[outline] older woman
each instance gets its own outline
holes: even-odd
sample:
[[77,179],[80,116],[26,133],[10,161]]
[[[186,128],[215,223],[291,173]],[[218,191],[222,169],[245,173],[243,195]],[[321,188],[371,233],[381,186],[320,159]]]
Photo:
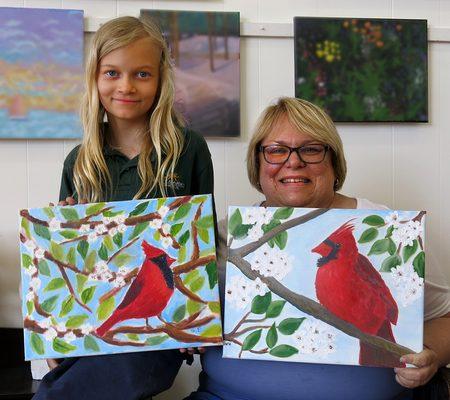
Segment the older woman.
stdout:
[[[199,390],[189,396],[189,400],[224,399],[228,400],[299,399],[412,399],[412,391],[408,389],[423,385],[431,379],[439,367],[450,362],[450,299],[449,290],[439,272],[427,257],[427,271],[424,342],[424,349],[421,353],[404,356],[402,361],[413,364],[418,368],[382,368],[226,359],[222,358],[222,348],[208,348],[202,356],[202,367]],[[263,112],[250,143],[247,156],[247,166],[250,183],[266,197],[261,206],[282,206],[324,208],[357,208],[374,209],[387,208],[364,199],[349,197],[337,192],[343,185],[346,174],[346,164],[341,140],[332,121],[324,111],[309,102],[292,98],[281,98],[276,104],[269,107]],[[219,228],[219,280],[222,297],[225,278],[226,228],[223,222]]]

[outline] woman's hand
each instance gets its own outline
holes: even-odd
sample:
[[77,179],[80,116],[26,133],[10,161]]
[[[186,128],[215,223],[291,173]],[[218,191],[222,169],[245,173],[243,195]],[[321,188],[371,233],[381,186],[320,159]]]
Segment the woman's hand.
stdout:
[[414,388],[426,384],[438,370],[439,366],[437,354],[432,349],[426,348],[418,354],[408,354],[401,357],[400,361],[413,365],[418,368],[411,367],[403,368],[395,368],[396,378],[397,382],[401,385],[408,388]]
[[181,348],[178,350],[182,353],[186,353],[186,352],[190,355],[197,354],[201,354],[205,352],[207,350],[203,347],[198,347],[196,348],[191,347],[187,348]]
[[61,359],[46,359],[47,364],[50,369],[51,370],[52,370],[58,366],[61,361]]

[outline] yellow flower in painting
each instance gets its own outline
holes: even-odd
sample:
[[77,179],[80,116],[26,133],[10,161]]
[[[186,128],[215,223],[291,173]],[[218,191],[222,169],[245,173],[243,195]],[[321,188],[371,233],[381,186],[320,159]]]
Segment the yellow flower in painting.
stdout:
[[325,58],[326,61],[329,62],[333,62],[335,57],[333,57],[335,56],[331,54],[327,54]]
[[341,61],[341,56],[340,45],[338,42],[327,40],[322,42],[316,43],[316,51],[315,53],[318,58],[323,58],[326,62],[330,63],[334,61]]
[[347,20],[346,19],[343,23],[344,28],[348,28],[349,26],[349,21]]
[[324,56],[324,52],[321,50],[317,50],[316,53],[317,57],[322,58]]

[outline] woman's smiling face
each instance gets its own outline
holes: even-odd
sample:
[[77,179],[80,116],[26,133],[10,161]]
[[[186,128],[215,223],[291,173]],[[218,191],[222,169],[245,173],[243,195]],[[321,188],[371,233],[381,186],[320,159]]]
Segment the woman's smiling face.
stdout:
[[[288,160],[283,164],[271,164],[265,161],[263,153],[259,153],[259,180],[262,191],[266,197],[265,205],[279,207],[283,206],[298,207],[327,208],[331,206],[335,194],[334,190],[335,174],[332,164],[330,151],[328,150],[323,161],[317,164],[306,164],[300,160],[296,152],[292,152]],[[296,147],[319,142],[308,134],[300,131],[291,124],[286,115],[282,115],[275,123],[270,133],[262,142],[262,146],[280,144],[292,147]]]

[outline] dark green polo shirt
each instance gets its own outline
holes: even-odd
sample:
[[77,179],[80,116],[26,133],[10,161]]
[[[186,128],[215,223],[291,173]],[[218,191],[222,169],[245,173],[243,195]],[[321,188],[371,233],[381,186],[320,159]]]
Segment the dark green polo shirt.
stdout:
[[[192,131],[184,130],[185,142],[181,156],[175,169],[175,175],[171,187],[167,187],[167,196],[176,196],[202,194],[213,194],[213,167],[210,153],[204,138]],[[106,193],[106,198],[102,201],[114,201],[131,200],[138,191],[141,185],[141,181],[137,169],[139,155],[131,160],[118,151],[107,147],[104,151],[105,160],[112,178],[112,192]],[[60,201],[69,196],[78,197],[73,184],[73,168],[80,146],[76,146],[69,154],[64,163],[60,192]],[[162,197],[158,188],[146,198],[153,198]],[[152,162],[154,166],[156,157],[153,153]]]

